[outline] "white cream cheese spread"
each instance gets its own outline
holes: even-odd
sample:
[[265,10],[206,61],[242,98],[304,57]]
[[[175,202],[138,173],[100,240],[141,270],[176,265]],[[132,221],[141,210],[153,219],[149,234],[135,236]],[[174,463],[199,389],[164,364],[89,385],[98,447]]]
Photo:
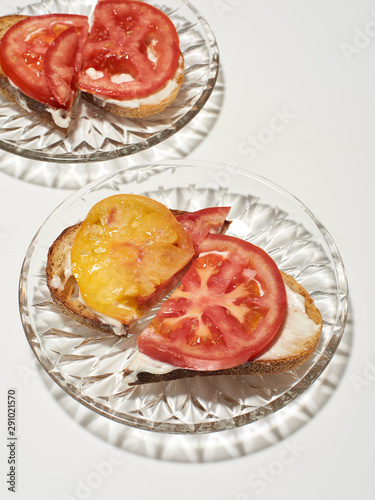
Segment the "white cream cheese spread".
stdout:
[[[178,83],[184,71],[182,60],[182,56],[180,56],[179,65],[174,77],[170,80],[167,83],[162,89],[148,96],[141,98],[136,98],[124,100],[118,100],[109,98],[105,98],[94,94],[93,95],[96,106],[103,107],[107,104],[113,104],[120,107],[133,108],[138,108],[147,105],[157,105],[165,100],[175,91],[179,84]],[[128,74],[121,74],[112,76],[112,81],[115,83],[122,83],[128,81],[132,81],[132,77]],[[100,79],[103,75],[103,73],[92,68],[88,68],[85,73],[93,79]]]
[[51,108],[47,106],[46,111],[50,113],[54,122],[58,127],[63,128],[68,128],[70,124],[71,120],[71,116],[69,112],[69,111],[66,110],[61,108],[57,109]]
[[[57,126],[64,129],[69,127],[71,120],[71,116],[70,112],[65,109],[59,108],[53,108],[43,103],[38,103],[43,106],[45,111],[51,114],[52,119]],[[29,112],[32,112],[27,104],[26,100],[23,96],[23,92],[8,78],[9,83],[17,92],[17,100],[19,105],[25,110]]]
[[320,327],[313,322],[305,312],[305,300],[303,296],[297,293],[293,292],[290,288],[286,286],[287,298],[287,310],[282,324],[275,340],[262,354],[252,361],[270,361],[284,358],[290,356],[299,351],[301,347],[301,343],[310,338],[314,338]]
[[137,380],[137,375],[142,372],[146,372],[152,374],[165,374],[177,369],[177,367],[170,364],[153,359],[146,355],[137,351],[132,357],[130,362],[127,366],[125,370],[129,372],[126,376],[126,380],[128,384],[133,383]]

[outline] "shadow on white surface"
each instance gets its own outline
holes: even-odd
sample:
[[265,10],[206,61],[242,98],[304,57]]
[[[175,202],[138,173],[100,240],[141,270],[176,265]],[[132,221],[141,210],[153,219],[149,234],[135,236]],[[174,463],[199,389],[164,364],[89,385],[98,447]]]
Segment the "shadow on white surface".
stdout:
[[150,148],[135,154],[118,158],[110,161],[81,163],[56,163],[29,159],[0,150],[0,172],[17,178],[25,182],[60,189],[77,189],[107,174],[114,173],[127,167],[161,160],[185,158],[201,144],[209,134],[218,119],[224,99],[224,83],[222,71],[220,69],[216,84],[207,102],[195,117],[183,128],[170,138]]
[[126,452],[158,460],[193,463],[218,461],[241,457],[261,450],[288,438],[314,418],[330,399],[338,387],[342,378],[349,360],[353,339],[353,320],[350,307],[345,331],[340,344],[332,360],[321,375],[308,390],[276,413],[250,424],[232,430],[200,435],[187,435],[167,434],[142,430],[112,421],[90,410],[76,401],[57,386],[40,366],[40,372],[50,392],[62,409],[87,431],[118,448]]

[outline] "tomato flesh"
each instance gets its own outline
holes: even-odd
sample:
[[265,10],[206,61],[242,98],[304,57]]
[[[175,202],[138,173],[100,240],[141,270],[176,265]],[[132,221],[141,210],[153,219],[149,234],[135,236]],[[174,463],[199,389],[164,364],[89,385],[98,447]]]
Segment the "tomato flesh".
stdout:
[[100,313],[118,320],[126,324],[143,315],[145,305],[154,294],[167,285],[174,276],[189,263],[194,254],[194,248],[190,236],[177,221],[170,210],[160,203],[143,196],[133,195],[116,195],[105,199],[95,205],[88,214],[75,238],[71,252],[72,271],[77,280],[82,297],[87,304]]
[[77,50],[78,38],[75,28],[71,27],[60,34],[51,44],[46,52],[44,60],[44,70],[48,84],[53,95],[62,107],[74,98],[74,90],[72,86],[74,73],[75,55]]
[[180,54],[178,34],[171,20],[160,10],[146,3],[137,1],[112,1],[102,0],[97,4],[94,14],[94,21],[84,48],[83,65],[79,81],[79,87],[84,91],[119,100],[123,100],[144,97],[163,87],[167,81],[173,77],[177,69]]
[[[0,60],[1,66],[8,77],[23,93],[40,102],[57,108],[66,107],[71,103],[67,90],[61,82],[57,83],[57,76],[60,72],[57,65],[63,63],[63,75],[62,80],[68,85],[72,80],[73,74],[77,69],[77,60],[82,56],[82,40],[87,34],[88,20],[86,16],[63,14],[49,14],[51,15],[32,16],[22,20],[7,30],[2,39],[0,47]],[[73,37],[64,36],[64,32],[73,27],[80,42],[73,42]],[[47,68],[44,66],[47,57]],[[52,90],[49,86],[52,81]],[[74,48],[75,52],[71,53]]]
[[285,315],[286,305],[286,295],[285,288],[280,272],[275,263],[267,253],[248,242],[230,236],[209,234],[200,245],[200,254],[183,278],[181,284],[161,307],[152,323],[138,338],[138,350],[154,359],[169,363],[180,368],[205,371],[231,368],[239,365],[259,355],[274,339]]
[[192,238],[196,253],[198,253],[200,243],[206,238],[209,233],[220,233],[227,218],[230,211],[230,207],[211,207],[193,212],[188,212],[177,217],[178,222],[188,231]]

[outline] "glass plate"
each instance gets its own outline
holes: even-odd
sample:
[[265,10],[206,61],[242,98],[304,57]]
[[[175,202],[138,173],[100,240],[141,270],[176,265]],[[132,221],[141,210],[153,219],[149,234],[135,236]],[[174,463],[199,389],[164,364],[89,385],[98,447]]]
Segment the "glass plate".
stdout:
[[[175,101],[162,113],[143,119],[126,119],[105,112],[81,99],[78,104],[72,129],[66,136],[42,123],[37,117],[8,102],[5,98],[0,96],[0,148],[23,157],[44,161],[77,163],[103,161],[133,154],[151,147],[170,137],[186,125],[203,107],[211,93],[216,81],[218,70],[218,50],[215,38],[207,23],[187,0],[154,0],[150,2],[166,13],[172,20],[179,34],[181,50],[185,60],[185,80]],[[47,0],[17,10],[20,15],[38,15],[50,13],[68,13],[89,15],[97,0]]]
[[[343,263],[333,241],[327,231],[302,203],[279,187],[262,178],[248,172],[223,165],[187,160],[179,160],[137,166],[105,177],[76,192],[54,211],[42,226],[29,247],[21,273],[20,284],[20,313],[28,341],[39,361],[54,381],[76,400],[109,419],[143,429],[173,433],[205,433],[238,427],[260,419],[283,407],[307,389],[321,373],[330,361],[338,346],[346,323],[348,291]],[[45,269],[48,248],[63,229],[83,219],[94,203],[117,192],[143,194],[159,201],[171,208],[193,211],[208,206],[230,205],[232,222],[229,234],[244,238],[265,249],[273,258],[282,270],[293,276],[312,296],[323,317],[323,330],[319,345],[314,355],[300,368],[278,375],[254,376],[225,376],[196,378],[131,387],[124,381],[123,372],[136,342],[136,335],[128,339],[101,334],[80,325],[62,313],[52,301],[46,284]],[[140,325],[141,330],[152,316],[152,312]]]

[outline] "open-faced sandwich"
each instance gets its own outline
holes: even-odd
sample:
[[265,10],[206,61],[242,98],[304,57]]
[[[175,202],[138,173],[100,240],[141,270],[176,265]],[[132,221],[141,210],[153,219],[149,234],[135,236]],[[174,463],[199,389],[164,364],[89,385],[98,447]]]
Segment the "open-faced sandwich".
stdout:
[[28,17],[15,15],[0,17],[0,91],[7,99],[23,108],[36,114],[43,121],[63,131],[67,130],[71,122],[72,111],[78,94],[78,76],[82,61],[82,52],[88,30],[88,20],[86,16],[63,14],[52,14],[42,16]]
[[41,120],[63,131],[69,130],[74,105],[80,94],[95,105],[113,114],[130,118],[142,118],[161,112],[175,100],[184,78],[184,60],[180,50],[178,33],[171,20],[160,10],[145,2],[130,0],[100,0],[93,6],[92,21],[86,16],[66,14],[50,14],[30,17],[15,15],[0,17],[0,92],[9,100],[38,115]]
[[83,62],[79,79],[79,86],[85,98],[96,105],[116,115],[133,118],[146,117],[161,112],[175,100],[184,78],[184,60],[180,49],[178,33],[171,20],[160,10],[145,2],[117,0],[99,0],[95,9],[93,23],[83,51]]
[[137,195],[115,195],[97,203],[82,222],[68,228],[57,238],[49,250],[46,269],[47,283],[53,299],[63,311],[85,325],[113,334],[123,335],[132,332],[132,326],[152,308],[158,307],[155,317],[137,338],[138,351],[125,371],[131,383],[146,383],[200,375],[278,373],[297,367],[308,359],[315,351],[322,329],[322,318],[307,291],[290,276],[280,271],[271,257],[263,250],[247,241],[225,234],[230,224],[228,220],[229,207],[212,207],[193,212],[182,212],[170,210],[159,202]]

